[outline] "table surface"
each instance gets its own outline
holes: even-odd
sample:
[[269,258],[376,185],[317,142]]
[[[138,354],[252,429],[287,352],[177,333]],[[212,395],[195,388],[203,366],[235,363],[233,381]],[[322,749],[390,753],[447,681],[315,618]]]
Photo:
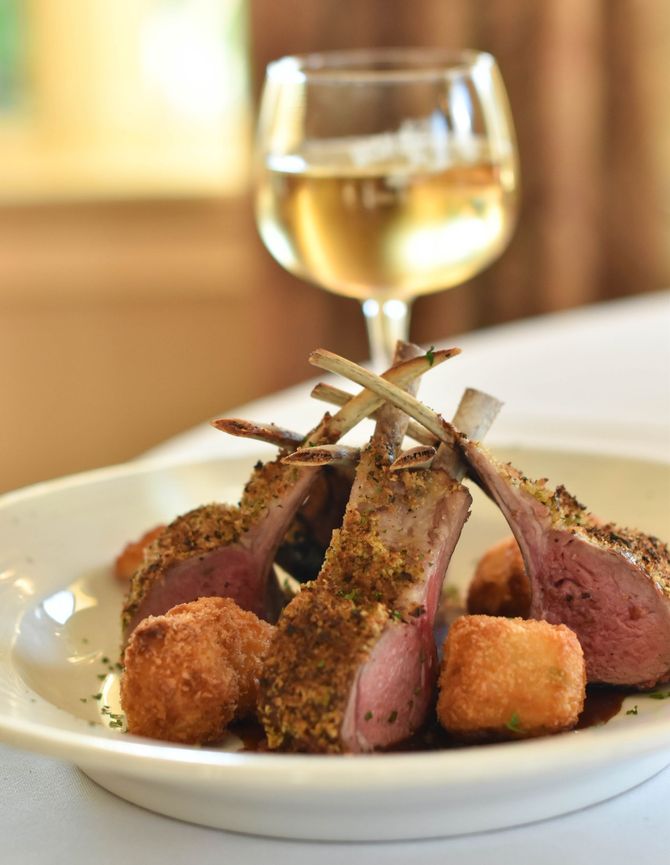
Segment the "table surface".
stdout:
[[[0,861],[20,865],[31,863],[134,863],[256,863],[339,863],[345,859],[358,863],[403,863],[420,859],[422,863],[536,863],[540,854],[544,865],[556,863],[626,865],[639,858],[652,865],[668,862],[667,804],[670,799],[670,768],[638,787],[604,803],[559,818],[517,828],[442,840],[348,845],[285,841],[244,836],[182,823],[132,806],[100,788],[72,765],[0,746],[0,830],[3,840]],[[454,341],[464,352],[422,385],[422,399],[449,417],[465,385],[477,387],[499,396],[506,404],[489,438],[512,444],[541,443],[550,447],[578,447],[668,461],[670,457],[670,291],[520,322],[470,334]],[[204,424],[154,449],[145,457],[162,462],[255,452],[263,445],[229,439]],[[306,398],[310,385],[302,385],[227,413],[306,430],[322,410]]]

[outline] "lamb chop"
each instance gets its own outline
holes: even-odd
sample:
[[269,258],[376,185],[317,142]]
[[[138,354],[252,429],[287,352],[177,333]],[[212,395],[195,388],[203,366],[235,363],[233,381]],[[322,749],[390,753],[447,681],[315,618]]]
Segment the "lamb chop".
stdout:
[[[351,490],[354,474],[354,461],[350,459],[341,460],[334,459],[323,463],[323,471],[316,473],[308,496],[295,514],[277,550],[274,562],[298,582],[304,582],[317,577],[333,530],[340,525]],[[234,436],[257,440],[277,447],[283,452],[295,452],[305,441],[305,435],[276,425],[249,421],[236,418],[222,418],[212,422],[216,428]],[[343,407],[355,396],[349,393],[338,399],[337,405]],[[339,449],[348,454],[356,450],[340,445]]]
[[553,491],[544,480],[532,481],[510,465],[498,462],[484,448],[461,437],[463,452],[483,488],[500,508],[519,544],[531,586],[530,617],[556,624],[565,624],[577,634],[585,656],[588,681],[645,688],[670,680],[670,553],[667,546],[655,537],[597,519],[562,486]]
[[361,752],[389,746],[408,737],[423,724],[433,700],[437,665],[433,627],[442,583],[451,554],[469,513],[470,495],[459,482],[450,448],[439,448],[431,468],[394,472],[391,467],[408,422],[406,415],[389,406],[382,408],[370,446],[362,453],[341,530],[335,532],[319,577],[296,596],[282,614],[261,676],[259,712],[271,748],[315,752]]
[[[647,688],[670,680],[670,553],[666,544],[639,531],[600,521],[561,486],[552,491],[544,480],[532,481],[510,465],[498,462],[486,449],[452,426],[401,391],[357,374],[355,380],[377,391],[423,424],[437,437],[448,441],[457,440],[469,467],[469,472],[500,508],[520,546],[531,585],[530,617],[568,626],[577,634],[585,656],[589,682]],[[333,368],[328,360],[321,366]]]
[[[177,518],[161,534],[147,552],[143,565],[133,575],[122,615],[124,638],[128,637],[138,622],[149,615],[161,615],[174,606],[205,596],[231,597],[243,608],[271,621],[275,620],[281,606],[272,564],[277,550],[296,512],[305,500],[320,469],[284,466],[279,458],[272,462],[256,465],[238,506],[219,504],[205,505]],[[384,402],[370,391],[362,391],[334,415],[326,414],[318,426],[297,442],[285,431],[274,428],[278,440],[286,447],[334,442]],[[407,384],[436,364],[458,354],[458,348],[415,358],[390,370],[385,374],[390,381]],[[218,428],[243,427],[246,421],[214,421]]]

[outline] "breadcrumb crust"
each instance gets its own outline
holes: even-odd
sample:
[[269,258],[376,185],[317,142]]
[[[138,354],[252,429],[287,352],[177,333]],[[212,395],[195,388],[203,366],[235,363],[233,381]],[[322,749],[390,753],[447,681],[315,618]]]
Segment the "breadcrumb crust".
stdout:
[[[306,586],[283,612],[261,678],[260,713],[270,748],[327,753],[341,752],[340,736],[344,714],[355,675],[383,631],[390,623],[423,614],[423,608],[408,608],[400,600],[412,585],[423,583],[427,562],[428,538],[421,539],[425,526],[414,525],[420,504],[448,495],[453,486],[460,486],[443,471],[434,469],[391,473],[388,467],[393,457],[384,439],[375,436],[360,460],[367,497],[349,504],[341,529],[334,532],[319,578]],[[403,514],[403,525],[392,525],[385,515]]]
[[132,576],[122,612],[122,628],[126,632],[151,586],[174,564],[219,548],[237,543],[252,527],[260,522],[273,500],[281,498],[298,477],[299,468],[282,466],[278,459],[269,463],[257,463],[249,480],[244,489],[241,500],[237,506],[214,503],[206,504],[179,516],[164,529],[153,543],[145,550],[143,562]]

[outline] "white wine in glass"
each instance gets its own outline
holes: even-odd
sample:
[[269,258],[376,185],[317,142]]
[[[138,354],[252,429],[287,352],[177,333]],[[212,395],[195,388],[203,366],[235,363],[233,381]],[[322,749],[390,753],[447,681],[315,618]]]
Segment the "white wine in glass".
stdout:
[[261,238],[275,259],[288,270],[328,290],[363,301],[374,366],[387,366],[397,339],[408,337],[410,304],[414,297],[459,285],[499,256],[510,238],[515,222],[518,176],[515,138],[505,91],[493,57],[477,52],[452,53],[413,49],[380,49],[283,58],[268,66],[258,127],[256,212]]

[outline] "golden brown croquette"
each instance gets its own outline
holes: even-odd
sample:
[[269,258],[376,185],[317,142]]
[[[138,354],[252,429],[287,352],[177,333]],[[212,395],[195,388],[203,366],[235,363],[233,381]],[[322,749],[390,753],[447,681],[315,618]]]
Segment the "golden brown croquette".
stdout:
[[528,616],[531,598],[530,585],[518,544],[513,536],[509,536],[489,548],[478,562],[467,596],[467,609],[469,613],[524,618]]
[[259,673],[274,627],[242,609],[229,598],[211,597],[175,606],[164,615],[145,618],[133,631],[124,654],[124,670],[121,681],[121,700],[130,733],[181,743],[201,744],[219,741],[232,720],[252,714],[255,710]]
[[576,635],[564,625],[554,625],[541,621],[472,615],[459,618],[453,624],[445,641],[439,684],[437,712],[440,723],[451,733],[464,740],[510,739],[554,733],[572,728],[576,723],[584,703],[586,679],[583,653]]

